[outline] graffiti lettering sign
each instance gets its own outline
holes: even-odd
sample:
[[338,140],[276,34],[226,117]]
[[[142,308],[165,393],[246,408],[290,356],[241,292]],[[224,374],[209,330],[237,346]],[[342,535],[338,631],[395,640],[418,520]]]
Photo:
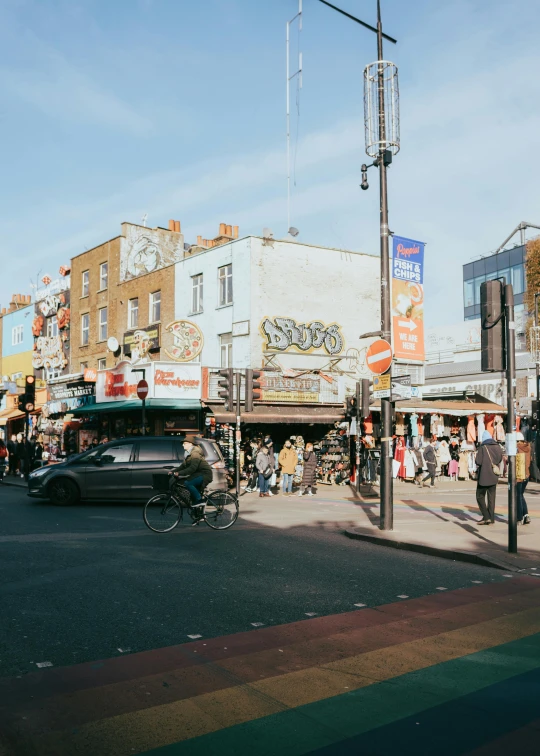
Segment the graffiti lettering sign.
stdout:
[[34,347],[34,353],[32,359],[32,364],[35,369],[45,368],[50,369],[63,369],[67,364],[67,359],[63,349],[62,337],[58,336],[48,337],[40,336],[35,340]]
[[308,324],[297,324],[295,320],[290,318],[274,317],[273,319],[265,318],[260,325],[261,331],[267,341],[266,348],[282,352],[293,349],[306,353],[319,349],[323,349],[330,355],[336,355],[341,353],[344,347],[344,339],[340,331],[340,326],[334,323],[326,326],[322,321],[314,321]]

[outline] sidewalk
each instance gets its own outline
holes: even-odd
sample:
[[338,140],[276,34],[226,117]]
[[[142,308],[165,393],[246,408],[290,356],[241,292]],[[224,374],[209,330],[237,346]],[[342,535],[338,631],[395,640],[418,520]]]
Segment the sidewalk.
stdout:
[[477,524],[480,517],[475,498],[475,485],[473,481],[454,481],[440,480],[435,489],[419,488],[407,483],[394,482],[394,529],[390,531],[379,530],[379,491],[377,487],[362,486],[359,494],[355,494],[360,505],[357,511],[358,526],[345,530],[348,537],[390,547],[414,551],[456,560],[477,563],[512,571],[529,570],[537,566],[540,577],[540,484],[529,483],[526,492],[526,498],[532,522],[525,526],[518,525],[518,554],[509,554],[508,549],[507,502],[507,485],[502,483],[498,486],[496,508],[496,524],[492,526],[481,526]]
[[28,485],[24,478],[22,478],[19,476],[15,477],[11,475],[5,475],[1,484],[0,485],[9,485],[21,487],[27,489]]

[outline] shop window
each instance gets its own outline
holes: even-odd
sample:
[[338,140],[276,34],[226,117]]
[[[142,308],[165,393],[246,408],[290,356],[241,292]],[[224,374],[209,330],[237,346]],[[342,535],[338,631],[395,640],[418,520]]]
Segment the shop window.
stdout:
[[106,358],[99,358],[97,362],[97,368],[98,370],[102,370],[106,369]]
[[232,367],[232,333],[220,334],[220,345],[221,363],[221,367],[224,368]]
[[229,264],[218,269],[219,287],[219,306],[223,306],[232,304],[233,298],[232,268],[232,264]]
[[153,323],[159,322],[161,319],[161,291],[157,291],[150,294],[150,322]]
[[123,444],[116,447],[112,446],[107,448],[101,456],[100,459],[103,465],[126,463],[130,461],[133,448],[133,444]]
[[139,319],[138,317],[139,311],[138,298],[128,300],[128,328],[132,329],[138,327],[138,323]]
[[22,324],[16,326],[12,328],[12,346],[20,345],[23,341],[24,327]]
[[100,290],[108,289],[108,264],[109,263],[105,262],[100,264]]
[[81,345],[85,346],[89,344],[89,337],[90,317],[89,313],[81,315]]
[[474,280],[468,280],[464,282],[464,307],[474,306]]
[[173,441],[158,441],[139,441],[139,447],[138,462],[144,462],[167,461],[177,460]]
[[89,270],[87,270],[82,272],[82,292],[81,297],[85,297],[89,295]]
[[57,336],[59,331],[57,317],[53,316],[47,320],[47,337],[53,337]]
[[104,341],[107,339],[108,323],[107,307],[99,309],[99,341]]
[[199,274],[192,277],[192,314],[203,312],[203,274]]

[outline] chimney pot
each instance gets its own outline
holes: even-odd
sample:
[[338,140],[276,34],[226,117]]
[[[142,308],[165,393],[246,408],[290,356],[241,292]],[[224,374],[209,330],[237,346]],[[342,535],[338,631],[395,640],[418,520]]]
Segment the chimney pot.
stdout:
[[202,246],[202,237],[203,236],[199,235],[197,237],[197,244],[198,246]]
[[174,231],[178,233],[182,232],[181,231],[181,225],[179,220],[175,220],[174,223]]
[[170,219],[169,222],[169,230],[171,231],[175,231],[175,221],[172,219]]
[[227,225],[226,228],[226,232],[227,236],[232,237],[232,227],[231,225]]
[[239,228],[237,225],[235,226],[233,226],[233,238],[237,239],[238,238]]
[[226,235],[226,224],[224,223],[220,223],[219,232],[219,236],[223,236]]

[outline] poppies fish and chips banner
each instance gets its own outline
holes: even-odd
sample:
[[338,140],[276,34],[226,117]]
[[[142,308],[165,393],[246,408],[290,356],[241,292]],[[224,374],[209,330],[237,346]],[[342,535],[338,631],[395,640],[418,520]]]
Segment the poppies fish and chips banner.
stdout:
[[423,285],[424,243],[401,237],[393,236],[391,312],[392,316],[394,357],[398,359],[421,361],[425,360],[424,327],[424,294]]

